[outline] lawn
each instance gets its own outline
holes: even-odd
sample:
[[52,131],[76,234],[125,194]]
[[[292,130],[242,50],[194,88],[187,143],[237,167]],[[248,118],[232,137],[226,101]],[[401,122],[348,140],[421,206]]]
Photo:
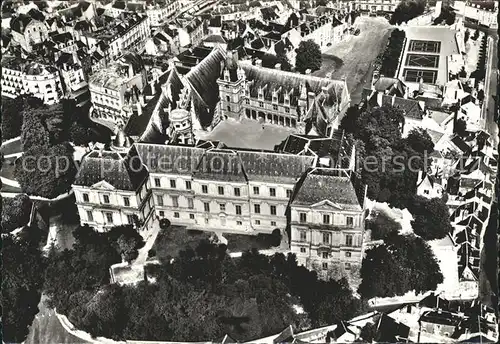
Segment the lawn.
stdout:
[[361,99],[362,87],[370,85],[373,68],[373,64],[378,55],[383,51],[385,47],[392,28],[385,18],[375,17],[367,17],[361,16],[356,19],[354,27],[360,29],[360,34],[357,36],[352,35],[343,41],[333,45],[325,54],[335,56],[338,60],[343,62],[340,67],[338,63],[325,62],[333,67],[329,70],[323,67],[312,74],[323,77],[330,72],[333,79],[340,79],[345,78],[350,92],[353,104],[358,103]]
[[154,256],[161,261],[165,261],[178,256],[179,252],[188,248],[195,249],[202,240],[208,240],[215,235],[213,232],[206,231],[190,230],[183,226],[177,226],[173,225],[166,229],[161,229],[150,251],[150,257]]
[[226,238],[228,242],[227,246],[229,252],[241,252],[250,250],[253,248],[260,250],[269,249],[273,247],[273,239],[272,235],[268,234],[251,235],[237,234],[223,233],[224,238]]

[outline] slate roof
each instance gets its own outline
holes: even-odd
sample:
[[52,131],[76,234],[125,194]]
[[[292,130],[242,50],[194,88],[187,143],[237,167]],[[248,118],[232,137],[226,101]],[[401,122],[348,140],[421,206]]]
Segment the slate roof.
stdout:
[[406,86],[404,83],[397,78],[393,78],[382,76],[374,83],[374,89],[378,92],[384,92],[388,91],[390,95],[395,95],[399,97],[404,97]]
[[234,151],[226,150],[211,150],[205,152],[201,158],[199,163],[194,172],[194,176],[197,178],[207,180],[216,180],[232,182],[246,182],[246,179],[240,158]]
[[319,157],[323,157],[328,156],[337,158],[340,152],[342,144],[342,134],[340,131],[334,133],[332,138],[329,138],[317,136],[312,136],[296,134],[292,134],[286,138],[283,144],[279,149],[282,152],[293,154],[305,154],[309,151],[314,153]]
[[214,17],[210,19],[209,23],[209,27],[221,27],[222,25],[222,21],[221,16],[214,16]]
[[324,200],[328,200],[347,208],[361,210],[363,205],[362,197],[358,197],[352,179],[346,174],[339,174],[335,171],[317,170],[309,173],[300,185],[292,202],[295,205],[301,205],[310,206]]
[[293,184],[309,169],[314,165],[315,158],[310,156],[299,156],[286,154],[257,152],[251,152],[239,151],[238,154],[241,159],[245,173],[249,181],[259,181],[285,183]]
[[383,313],[380,318],[377,328],[378,336],[378,342],[386,343],[390,343],[401,342],[403,338],[409,338],[410,327],[398,322],[392,318]]
[[68,32],[63,33],[57,34],[51,37],[52,41],[59,44],[60,43],[68,43],[68,42],[73,40],[73,36]]
[[225,61],[226,55],[222,49],[216,46],[207,57],[202,60],[199,64],[192,68],[186,76],[186,78],[194,90],[200,97],[203,103],[212,109],[218,104],[219,94],[217,80],[221,74],[221,62]]
[[342,93],[344,90],[344,82],[335,80],[290,72],[285,71],[254,66],[249,63],[240,63],[240,67],[245,71],[246,80],[253,81],[250,87],[250,96],[254,98],[258,97],[259,88],[264,88],[264,98],[267,100],[272,100],[273,91],[278,90],[278,102],[283,104],[285,92],[290,95],[290,104],[295,107],[300,96],[300,90],[304,85],[308,93],[312,91],[316,95],[320,94],[325,87],[326,92],[326,96],[322,101],[322,106],[326,107],[331,106],[336,103],[337,98],[341,98]]
[[395,107],[404,111],[404,116],[416,119],[423,119],[424,113],[420,106],[419,102],[415,100],[411,99],[407,99],[396,96],[382,95],[382,102],[381,106],[391,105]]
[[143,184],[147,177],[147,171],[138,159],[135,158],[137,152],[133,147],[129,152],[127,156],[123,156],[116,152],[106,151],[93,151],[84,157],[79,170],[75,178],[74,185],[86,186],[89,187],[103,180],[119,190],[136,191]]
[[195,171],[198,166],[199,162],[205,151],[204,149],[196,148],[188,146],[181,146],[158,144],[135,143],[135,146],[141,161],[147,168],[150,173],[163,173],[168,174],[191,175]]
[[26,27],[33,19],[32,17],[26,14],[21,14],[18,15],[18,16],[11,18],[10,22],[10,26],[11,30],[24,34],[24,29],[25,31]]

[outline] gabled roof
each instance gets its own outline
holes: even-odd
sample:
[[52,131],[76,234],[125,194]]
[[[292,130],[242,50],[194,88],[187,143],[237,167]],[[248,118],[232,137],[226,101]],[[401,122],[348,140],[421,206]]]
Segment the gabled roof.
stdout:
[[217,45],[206,58],[202,60],[199,64],[192,68],[186,76],[186,78],[191,85],[193,89],[199,96],[201,101],[209,108],[213,109],[218,102],[219,96],[217,80],[221,74],[221,62],[225,61],[226,55],[224,51]]
[[317,169],[308,173],[302,182],[297,185],[298,189],[292,202],[293,205],[303,206],[310,206],[325,200],[338,204],[342,207],[354,210],[361,210],[363,205],[363,196],[357,194],[351,177],[345,172],[333,171]]
[[84,157],[79,170],[75,178],[74,185],[90,187],[103,180],[118,190],[135,191],[143,184],[147,177],[147,170],[135,156],[137,156],[137,152],[133,147],[129,152],[127,156],[123,156],[116,152],[106,151],[93,151]]

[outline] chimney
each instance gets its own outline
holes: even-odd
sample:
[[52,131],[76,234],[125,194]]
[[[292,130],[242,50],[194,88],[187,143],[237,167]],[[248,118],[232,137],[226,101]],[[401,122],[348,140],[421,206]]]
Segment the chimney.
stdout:
[[262,67],[262,61],[261,59],[257,59],[255,62],[255,66],[260,67]]
[[305,72],[306,75],[310,75],[311,73],[311,69],[307,69]]
[[281,70],[281,65],[282,64],[278,63],[275,65],[275,69],[280,70]]
[[323,94],[325,95],[328,94],[328,88],[325,86],[324,85],[321,89]]

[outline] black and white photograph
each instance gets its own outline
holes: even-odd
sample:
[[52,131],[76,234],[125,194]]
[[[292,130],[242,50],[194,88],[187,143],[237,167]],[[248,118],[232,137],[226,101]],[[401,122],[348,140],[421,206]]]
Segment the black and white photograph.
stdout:
[[442,343],[497,343],[499,339],[499,235],[500,231],[498,162],[500,109],[499,0],[1,0],[1,124],[0,128],[1,296],[0,336],[4,344],[201,344]]

